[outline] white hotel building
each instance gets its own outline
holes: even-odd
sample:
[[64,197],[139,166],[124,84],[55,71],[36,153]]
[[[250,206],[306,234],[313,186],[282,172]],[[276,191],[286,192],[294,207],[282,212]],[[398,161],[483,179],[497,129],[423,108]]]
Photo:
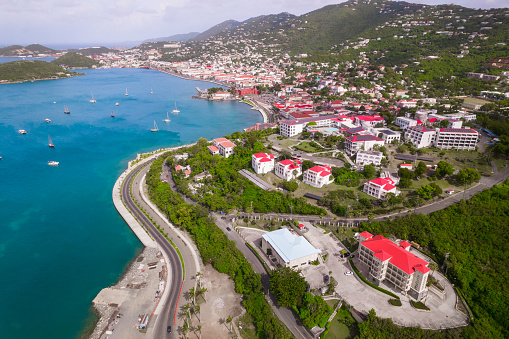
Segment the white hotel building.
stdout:
[[367,232],[364,232],[359,235],[359,246],[358,255],[359,261],[369,269],[369,273],[368,280],[379,286],[382,282],[399,290],[417,300],[421,300],[424,296],[426,291],[426,284],[430,270],[428,267],[429,263],[421,259],[410,252],[411,245],[406,240],[396,244],[380,235],[374,236]]
[[293,160],[287,159],[277,163],[275,169],[275,174],[279,177],[287,181],[297,178],[302,173],[301,164],[300,160],[296,159]]
[[274,168],[274,155],[270,153],[257,153],[252,155],[252,166],[256,174],[262,174],[267,173],[273,170]]
[[436,136],[434,144],[436,148],[443,149],[475,150],[479,137],[479,133],[473,129],[467,128],[443,128],[438,131]]

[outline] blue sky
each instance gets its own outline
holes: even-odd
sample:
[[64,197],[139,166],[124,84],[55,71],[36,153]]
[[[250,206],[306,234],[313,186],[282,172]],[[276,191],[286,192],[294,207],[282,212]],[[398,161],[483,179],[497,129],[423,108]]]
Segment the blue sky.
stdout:
[[[327,0],[259,0],[253,1],[237,0],[90,0],[0,0],[0,46],[15,44],[27,45],[32,43],[51,44],[89,44],[112,43],[128,41],[137,41],[195,31],[201,32],[223,21],[230,19],[242,21],[254,16],[284,12],[300,15],[327,5],[342,2]],[[467,7],[476,8],[509,7],[509,0],[406,0],[410,2],[429,4],[453,3]]]

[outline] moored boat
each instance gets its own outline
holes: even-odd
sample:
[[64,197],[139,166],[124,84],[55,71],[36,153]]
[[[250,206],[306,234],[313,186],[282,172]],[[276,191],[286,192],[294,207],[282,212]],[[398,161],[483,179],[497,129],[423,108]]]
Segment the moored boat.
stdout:
[[173,115],[174,114],[177,114],[181,112],[177,109],[176,101],[175,103],[175,109],[172,110]]
[[171,122],[170,117],[169,119],[169,114],[167,111],[167,118],[165,119],[163,119],[163,121],[168,123]]
[[44,120],[48,123],[49,123],[52,121],[48,118],[47,118]]
[[91,96],[90,103],[96,103],[96,100],[94,99],[92,91],[91,92]]
[[65,105],[64,110],[65,115],[66,114],[70,114],[70,111],[67,105],[66,107]]
[[154,128],[151,129],[151,132],[157,132],[159,130],[155,121],[154,122]]
[[48,161],[48,165],[51,166],[58,166],[59,164],[59,162],[55,161]]
[[22,134],[27,134],[27,131],[23,129],[21,129],[17,131],[19,132],[17,133]]
[[48,146],[52,148],[56,147],[55,146],[52,142],[52,140],[50,136],[48,134]]

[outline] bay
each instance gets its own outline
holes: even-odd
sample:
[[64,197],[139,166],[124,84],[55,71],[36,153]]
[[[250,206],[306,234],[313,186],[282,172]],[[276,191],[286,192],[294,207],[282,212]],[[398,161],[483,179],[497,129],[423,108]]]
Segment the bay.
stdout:
[[[101,289],[116,282],[131,259],[141,250],[142,246],[115,210],[110,196],[114,182],[137,153],[195,141],[200,137],[211,139],[248,127],[262,120],[259,113],[238,102],[209,102],[191,98],[196,92],[195,87],[208,88],[216,85],[205,82],[185,80],[152,70],[140,69],[100,69],[80,71],[87,74],[69,79],[0,85],[0,163],[0,318],[1,338],[75,338],[92,319],[90,312],[91,301]],[[48,160],[61,162],[58,167],[47,166]],[[176,103],[181,113],[177,115],[170,114]],[[150,132],[155,120],[160,132]],[[48,148],[48,134],[56,147]],[[169,111],[171,123],[162,122]],[[64,115],[64,106],[68,106],[72,113]],[[17,134],[18,129],[28,130],[26,135]],[[89,103],[92,91],[97,103]],[[116,117],[110,117],[112,109]]]

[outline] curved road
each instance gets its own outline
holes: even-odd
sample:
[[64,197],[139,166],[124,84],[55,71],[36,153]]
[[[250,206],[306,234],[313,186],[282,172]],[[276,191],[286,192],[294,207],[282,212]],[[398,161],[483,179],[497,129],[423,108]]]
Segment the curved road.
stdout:
[[[178,300],[183,279],[183,273],[180,259],[176,251],[173,247],[138,207],[134,202],[131,196],[131,186],[136,177],[140,174],[141,170],[146,166],[140,166],[127,175],[122,185],[122,199],[126,206],[136,218],[158,245],[161,251],[165,252],[170,261],[167,263],[168,273],[166,288],[171,288],[170,292],[166,300],[161,300],[164,306],[162,312],[156,317],[153,333],[155,338],[178,338],[174,322]],[[168,325],[172,325],[172,333],[167,335],[166,330]]]

